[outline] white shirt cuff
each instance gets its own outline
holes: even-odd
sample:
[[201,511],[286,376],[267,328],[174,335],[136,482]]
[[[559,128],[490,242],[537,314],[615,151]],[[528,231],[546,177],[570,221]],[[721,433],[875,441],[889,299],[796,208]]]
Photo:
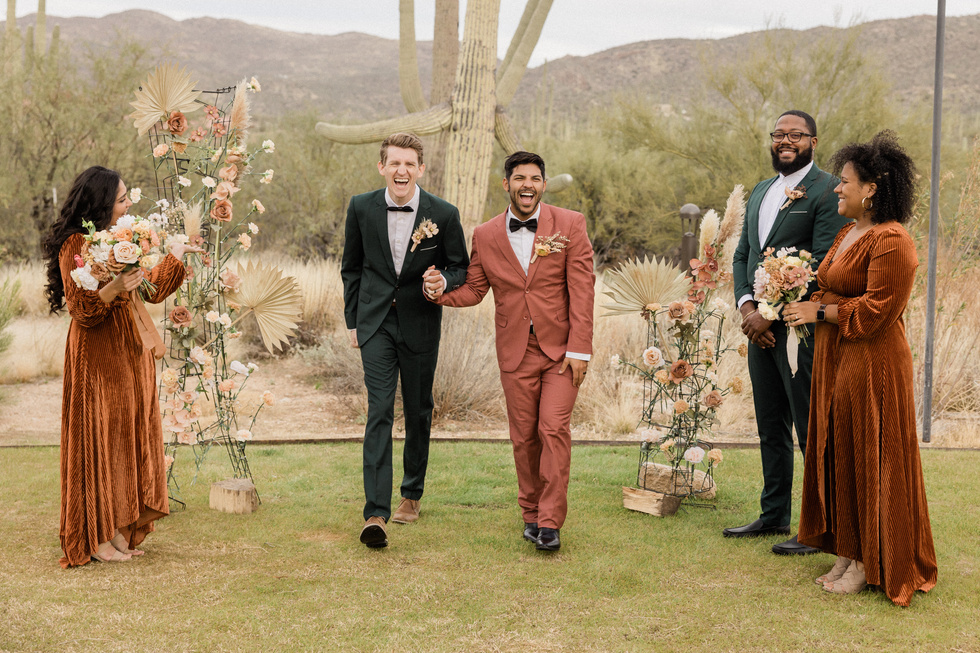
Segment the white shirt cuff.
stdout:
[[583,354],[571,352],[566,352],[565,357],[574,359],[581,360],[588,362],[591,358],[591,354]]
[[754,297],[750,294],[746,294],[741,297],[737,300],[737,308],[740,309],[743,304],[748,301],[754,301]]

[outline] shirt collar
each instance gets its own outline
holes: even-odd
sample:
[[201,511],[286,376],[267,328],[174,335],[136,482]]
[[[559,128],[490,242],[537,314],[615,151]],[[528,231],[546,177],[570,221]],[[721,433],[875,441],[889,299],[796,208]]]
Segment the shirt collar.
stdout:
[[810,171],[814,164],[811,160],[808,164],[799,170],[788,175],[784,175],[780,173],[779,178],[786,186],[793,187],[797,186],[806,176]]
[[[510,204],[508,205],[507,212],[507,222],[509,225],[510,218],[513,218],[523,222],[525,222],[521,220],[512,212]],[[541,207],[540,201],[535,212],[526,219],[528,220],[535,219],[539,218]]]
[[[416,183],[414,190],[414,194],[412,198],[405,206],[411,206],[414,212],[417,214],[420,201],[420,188]],[[397,205],[391,197],[388,189],[386,186],[384,195],[387,206],[392,207]]]

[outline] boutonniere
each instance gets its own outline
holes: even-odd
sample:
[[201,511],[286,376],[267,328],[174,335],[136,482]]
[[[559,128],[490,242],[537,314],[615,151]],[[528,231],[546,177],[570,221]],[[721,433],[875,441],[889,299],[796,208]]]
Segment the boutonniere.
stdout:
[[424,219],[415,230],[412,235],[412,245],[410,251],[414,252],[416,248],[422,240],[432,237],[439,233],[437,225],[428,219]]
[[793,188],[785,187],[784,192],[788,198],[784,204],[780,207],[780,211],[788,207],[794,201],[807,197],[806,193],[806,189],[804,185],[799,185]]
[[543,257],[562,250],[570,243],[569,239],[561,235],[560,231],[548,237],[539,236],[535,239],[534,248],[534,252],[530,261],[533,264],[539,256]]

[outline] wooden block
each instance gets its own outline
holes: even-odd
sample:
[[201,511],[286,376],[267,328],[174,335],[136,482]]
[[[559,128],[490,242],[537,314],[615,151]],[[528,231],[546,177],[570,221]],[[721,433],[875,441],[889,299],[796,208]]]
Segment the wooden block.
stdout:
[[257,509],[259,504],[257,492],[253,483],[248,479],[230,479],[212,483],[210,491],[210,508],[223,512],[237,514],[248,514],[253,512]]
[[686,496],[693,493],[694,497],[698,499],[709,500],[715,498],[717,489],[711,477],[701,470],[694,470],[693,485],[688,469],[682,468],[675,476],[673,467],[659,463],[647,462],[642,464],[636,484],[642,489],[669,494]]
[[657,492],[628,487],[623,487],[623,499],[624,507],[628,509],[662,517],[672,515],[678,510],[681,502],[681,497],[667,495]]

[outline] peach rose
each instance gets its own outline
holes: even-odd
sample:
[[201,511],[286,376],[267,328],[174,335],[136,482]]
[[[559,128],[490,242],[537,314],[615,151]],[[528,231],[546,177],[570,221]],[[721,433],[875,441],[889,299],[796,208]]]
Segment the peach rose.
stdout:
[[227,222],[231,220],[233,216],[233,207],[231,202],[225,199],[218,199],[210,212],[210,217],[217,221]]
[[237,292],[241,285],[242,281],[240,277],[229,269],[227,267],[219,276],[221,290],[229,290],[233,292]]
[[690,406],[686,401],[678,399],[674,402],[673,409],[676,414],[681,414],[689,410]]
[[121,227],[115,227],[111,232],[113,237],[118,241],[131,241],[133,237],[133,231],[127,228]]
[[113,254],[117,262],[124,264],[133,264],[137,263],[142,253],[141,248],[136,244],[129,242],[118,242],[113,247]]
[[649,368],[659,368],[664,366],[665,362],[661,350],[656,347],[648,347],[643,353],[643,360],[645,365]]
[[703,396],[702,400],[705,406],[709,408],[716,408],[722,405],[724,398],[718,390],[713,390]]
[[218,170],[218,175],[221,179],[229,182],[233,182],[237,179],[238,175],[238,170],[237,166],[233,165],[229,165]]
[[656,380],[662,384],[665,384],[669,382],[669,373],[665,370],[661,369],[656,372],[654,376]]
[[669,379],[673,384],[678,384],[683,380],[693,375],[694,371],[693,367],[686,360],[678,360],[671,365],[669,373]]
[[180,137],[186,130],[188,125],[187,120],[183,113],[174,110],[170,115],[166,126],[169,132]]
[[674,301],[669,304],[668,309],[668,314],[670,318],[676,322],[683,324],[687,324],[690,320],[691,310],[687,308],[687,304],[694,305],[689,302]]
[[170,320],[176,328],[181,328],[192,324],[193,316],[189,310],[184,306],[177,305],[170,313],[169,318]]

